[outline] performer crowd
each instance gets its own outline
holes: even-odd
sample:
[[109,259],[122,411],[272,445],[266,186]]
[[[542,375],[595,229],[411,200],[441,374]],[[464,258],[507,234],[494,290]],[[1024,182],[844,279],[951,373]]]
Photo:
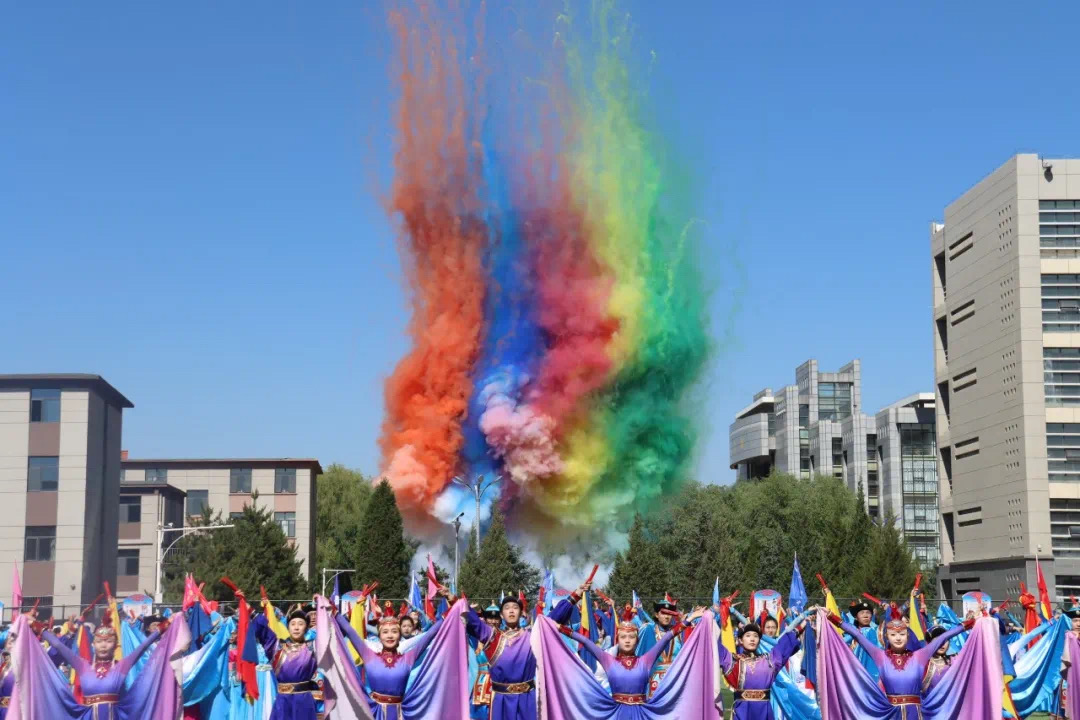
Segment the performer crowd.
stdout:
[[1055,616],[1022,587],[1023,620],[981,601],[965,609],[963,621],[944,604],[931,619],[916,586],[903,604],[866,596],[841,613],[823,581],[824,605],[786,608],[779,602],[751,602],[744,616],[734,595],[707,606],[683,609],[668,595],[647,613],[635,599],[620,607],[586,582],[548,609],[542,596],[531,608],[521,593],[485,607],[435,585],[424,607],[378,603],[371,585],[349,604],[316,595],[312,603],[282,612],[264,598],[253,604],[237,589],[237,607],[218,610],[189,578],[183,612],[122,618],[113,601],[97,627],[76,616],[59,626],[39,622],[35,611],[17,616],[3,632],[3,660],[0,666],[0,720],[358,720],[812,720],[921,720],[1022,718],[1034,713],[1080,720],[1080,672],[1070,661],[1080,653],[1080,605]]

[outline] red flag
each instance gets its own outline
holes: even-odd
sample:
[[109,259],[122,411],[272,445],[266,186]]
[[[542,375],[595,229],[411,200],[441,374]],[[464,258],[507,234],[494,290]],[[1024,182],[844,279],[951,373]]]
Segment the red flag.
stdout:
[[221,582],[232,590],[238,599],[237,618],[237,645],[236,660],[237,674],[244,688],[245,695],[253,699],[258,699],[259,694],[256,670],[257,660],[257,650],[255,643],[254,627],[250,622],[250,609],[245,596],[233,582],[227,577],[222,577]]
[[522,614],[526,614],[528,606],[527,600],[525,594],[523,590],[519,590],[519,601],[521,605],[522,610]]
[[188,573],[185,578],[183,599],[182,600],[182,608],[185,612],[192,608],[198,601],[198,593],[192,576]]
[[434,621],[436,615],[434,602],[434,598],[438,596],[438,592],[440,588],[432,559],[429,553],[428,558],[428,565],[427,576],[428,584],[425,602],[425,613],[430,620]]
[[1048,621],[1052,618],[1050,600],[1046,583],[1038,558],[1036,558],[1037,579],[1039,595],[1039,609],[1042,615],[1043,619]]

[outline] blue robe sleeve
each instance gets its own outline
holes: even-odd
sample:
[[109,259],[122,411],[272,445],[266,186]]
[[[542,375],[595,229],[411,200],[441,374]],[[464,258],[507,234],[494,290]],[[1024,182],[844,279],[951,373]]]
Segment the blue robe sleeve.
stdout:
[[574,608],[574,604],[570,598],[564,598],[553,608],[549,617],[554,622],[558,624],[566,624],[570,618]]

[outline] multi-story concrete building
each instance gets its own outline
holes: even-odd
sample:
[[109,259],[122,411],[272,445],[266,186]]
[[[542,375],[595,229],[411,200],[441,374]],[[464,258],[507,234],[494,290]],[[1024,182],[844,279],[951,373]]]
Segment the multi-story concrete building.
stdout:
[[930,230],[935,373],[937,386],[937,433],[943,536],[943,566],[938,576],[944,593],[951,596],[977,588],[1001,597],[1015,593],[1019,581],[1034,585],[1036,556],[1050,582],[1056,581],[1058,599],[1080,593],[1080,160],[1042,159],[1032,153],[1015,156],[945,208],[944,224],[934,223]]
[[159,528],[180,528],[184,526],[185,492],[166,483],[142,482],[126,482],[121,482],[119,502],[119,546],[117,556],[117,577],[115,589],[117,597],[125,597],[131,594],[142,593],[153,597],[157,580],[156,576],[158,552],[157,545],[160,541],[164,547],[178,537],[174,534],[159,535]]
[[25,605],[40,600],[39,611],[46,617],[89,604],[102,590],[103,582],[116,583],[119,492],[120,485],[122,412],[134,405],[100,376],[76,374],[43,374],[35,375],[0,375],[0,503],[5,513],[0,528],[0,597],[11,597],[14,562],[19,561]]
[[125,492],[139,483],[167,484],[186,492],[185,517],[201,516],[204,507],[220,513],[226,519],[242,512],[245,506],[252,503],[252,493],[257,494],[257,503],[272,513],[296,548],[305,576],[309,577],[317,571],[312,566],[315,554],[316,477],[323,472],[318,460],[289,458],[269,459],[128,459],[123,461]]
[[928,567],[939,564],[939,538],[937,498],[937,477],[934,446],[934,395],[926,393],[910,396],[881,410],[873,417],[861,413],[861,365],[856,359],[835,373],[819,372],[817,361],[811,359],[796,369],[796,383],[774,392],[768,387],[755,395],[752,403],[738,413],[729,430],[731,468],[736,470],[738,480],[762,477],[774,471],[807,478],[813,475],[830,475],[844,480],[849,489],[863,488],[868,514],[877,519],[892,514],[909,541],[916,556]]

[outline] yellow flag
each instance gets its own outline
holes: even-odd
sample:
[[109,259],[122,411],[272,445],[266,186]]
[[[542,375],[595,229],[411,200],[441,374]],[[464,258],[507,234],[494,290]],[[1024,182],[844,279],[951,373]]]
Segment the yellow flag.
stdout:
[[722,614],[723,625],[721,629],[721,641],[723,645],[728,651],[734,655],[736,653],[735,634],[730,612]]
[[289,635],[287,628],[278,617],[274,608],[268,601],[263,606],[269,628],[273,631],[276,637],[280,640],[284,640],[288,639]]
[[581,617],[580,626],[580,634],[588,637],[590,632],[591,612],[587,604],[587,593],[583,593],[579,608]]
[[[365,625],[366,619],[366,600],[362,599],[353,605],[350,618],[350,624],[362,640],[366,638],[366,629]],[[359,653],[353,648],[351,643],[347,643],[351,651],[354,663],[358,663],[360,659]]]
[[909,604],[909,627],[918,639],[925,642],[926,638],[917,607],[917,599],[914,590],[911,594]]
[[116,600],[110,594],[109,599],[109,611],[111,618],[112,626],[116,633],[117,641],[115,652],[115,660],[120,661],[123,657],[121,637],[122,628]]
[[[839,617],[842,617],[835,599],[830,590],[826,591],[825,600],[825,608],[831,613]],[[834,626],[834,630],[840,635],[843,636],[843,631],[838,627]]]

